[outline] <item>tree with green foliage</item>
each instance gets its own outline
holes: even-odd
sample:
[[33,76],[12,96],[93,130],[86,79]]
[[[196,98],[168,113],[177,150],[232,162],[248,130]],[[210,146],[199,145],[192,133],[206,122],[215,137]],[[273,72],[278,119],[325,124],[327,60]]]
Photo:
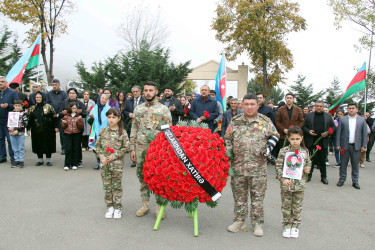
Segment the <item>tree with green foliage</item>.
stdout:
[[122,90],[126,92],[130,92],[133,85],[138,85],[143,86],[146,81],[153,81],[157,83],[159,91],[164,91],[165,87],[169,86],[173,88],[176,95],[182,94],[186,84],[181,84],[192,70],[189,69],[190,61],[185,62],[177,65],[170,61],[170,53],[168,49],[158,47],[153,49],[145,42],[139,51],[134,49],[124,54],[120,53],[112,57],[108,57],[104,62],[94,63],[90,74],[82,61],[76,64],[77,71],[85,85],[85,87],[93,91],[100,87],[107,86],[114,90]]
[[290,2],[286,0],[223,0],[217,4],[216,12],[216,16],[213,21],[212,27],[216,32],[216,39],[223,43],[227,44],[225,50],[228,60],[235,60],[238,55],[246,52],[251,59],[251,64],[253,67],[249,70],[256,74],[256,82],[263,84],[266,90],[270,89],[274,86],[285,81],[284,74],[293,68],[293,57],[291,51],[287,47],[287,34],[306,29],[306,20],[298,14],[299,10],[299,4]]
[[302,108],[306,106],[310,106],[316,102],[316,101],[321,100],[324,94],[324,90],[321,91],[315,94],[312,93],[314,93],[313,88],[313,84],[305,85],[304,82],[306,78],[305,76],[299,74],[296,81],[295,81],[293,85],[291,85],[289,90],[288,91],[294,95],[295,99],[294,104]]
[[[9,27],[5,26],[2,33],[0,40],[0,75],[6,76],[7,74],[13,66],[20,58],[24,54],[22,54],[20,46],[18,45],[18,41],[17,36],[12,33],[8,28]],[[24,73],[22,80],[24,83],[28,83],[30,80],[34,80],[36,79],[35,75],[38,73],[32,69],[27,69]]]
[[333,81],[331,83],[330,87],[328,87],[325,91],[327,94],[325,98],[325,102],[329,107],[339,101],[343,93],[342,89],[341,91],[340,83],[337,77],[334,77]]
[[183,94],[188,95],[190,95],[194,93],[195,92],[198,85],[197,85],[196,81],[189,79],[185,81],[185,93]]
[[255,79],[253,77],[250,81],[249,79],[247,91],[249,93],[263,93],[267,101],[269,100],[273,101],[276,106],[280,101],[282,101],[284,97],[284,93],[281,89],[274,85],[270,91],[266,91],[262,83],[257,83]]

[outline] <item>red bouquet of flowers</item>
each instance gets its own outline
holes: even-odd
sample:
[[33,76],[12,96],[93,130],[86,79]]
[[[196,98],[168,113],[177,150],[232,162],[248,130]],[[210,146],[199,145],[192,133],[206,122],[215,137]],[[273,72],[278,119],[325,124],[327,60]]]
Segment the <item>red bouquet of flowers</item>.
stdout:
[[[185,204],[185,208],[189,211],[195,208],[189,209],[186,205],[190,203],[194,203],[198,206],[198,202],[205,203],[212,207],[216,206],[216,202],[213,202],[211,198],[196,182],[177,157],[171,146],[167,140],[163,132],[160,132],[151,143],[145,157],[145,161],[143,165],[143,172],[144,180],[149,186],[150,190],[155,193],[157,202],[161,205],[165,204],[171,200],[171,207],[178,208]],[[225,186],[228,178],[228,173],[229,167],[228,162],[228,158],[225,154],[226,150],[224,146],[224,142],[217,133],[212,134],[210,129],[202,127],[186,126],[172,126],[171,129],[188,157],[199,172],[217,191],[221,192]],[[199,126],[206,126],[205,124],[199,125],[196,122],[184,123],[183,122],[178,125],[185,124]]]

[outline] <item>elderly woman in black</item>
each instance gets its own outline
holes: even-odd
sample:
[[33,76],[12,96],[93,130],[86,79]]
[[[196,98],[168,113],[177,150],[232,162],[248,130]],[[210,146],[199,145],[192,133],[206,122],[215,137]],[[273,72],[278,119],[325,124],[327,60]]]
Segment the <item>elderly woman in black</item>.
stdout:
[[38,160],[35,165],[39,166],[43,165],[43,153],[46,157],[47,166],[52,166],[51,157],[52,153],[56,153],[56,132],[58,132],[56,114],[52,106],[46,103],[45,98],[39,90],[35,96],[36,104],[29,108],[28,113],[29,117],[29,121],[27,126],[28,134],[30,136],[30,128],[31,130],[32,152],[37,154]]

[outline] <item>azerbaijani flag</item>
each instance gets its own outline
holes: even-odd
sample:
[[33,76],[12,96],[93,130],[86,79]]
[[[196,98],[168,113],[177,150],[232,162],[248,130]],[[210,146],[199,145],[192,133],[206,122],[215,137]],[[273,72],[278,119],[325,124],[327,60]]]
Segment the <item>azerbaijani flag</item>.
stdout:
[[225,110],[226,112],[226,75],[225,58],[225,54],[223,50],[222,56],[219,67],[216,77],[215,92],[216,90],[216,98],[221,104],[224,112]]
[[345,100],[352,95],[366,88],[366,62],[364,62],[363,66],[359,69],[357,73],[349,84],[346,90],[339,101],[333,105],[329,108],[329,113],[333,115],[336,111]]
[[40,45],[41,41],[41,34],[39,34],[37,38],[33,44],[28,50],[16,63],[7,74],[6,78],[8,85],[15,82],[21,84],[22,78],[26,69],[31,69],[39,64]]

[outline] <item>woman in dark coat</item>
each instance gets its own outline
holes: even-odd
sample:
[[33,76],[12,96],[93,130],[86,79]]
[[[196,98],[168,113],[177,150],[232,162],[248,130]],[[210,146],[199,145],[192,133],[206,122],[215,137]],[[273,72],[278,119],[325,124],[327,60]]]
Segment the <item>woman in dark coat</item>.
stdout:
[[46,155],[47,166],[52,166],[51,157],[52,153],[56,153],[56,132],[58,131],[57,126],[56,114],[55,111],[51,105],[47,104],[45,99],[41,92],[38,91],[35,96],[36,104],[29,108],[28,112],[29,118],[29,122],[27,128],[29,136],[30,134],[30,128],[31,130],[32,152],[38,155],[38,162],[34,165],[38,166],[43,165],[43,154],[47,154]]

